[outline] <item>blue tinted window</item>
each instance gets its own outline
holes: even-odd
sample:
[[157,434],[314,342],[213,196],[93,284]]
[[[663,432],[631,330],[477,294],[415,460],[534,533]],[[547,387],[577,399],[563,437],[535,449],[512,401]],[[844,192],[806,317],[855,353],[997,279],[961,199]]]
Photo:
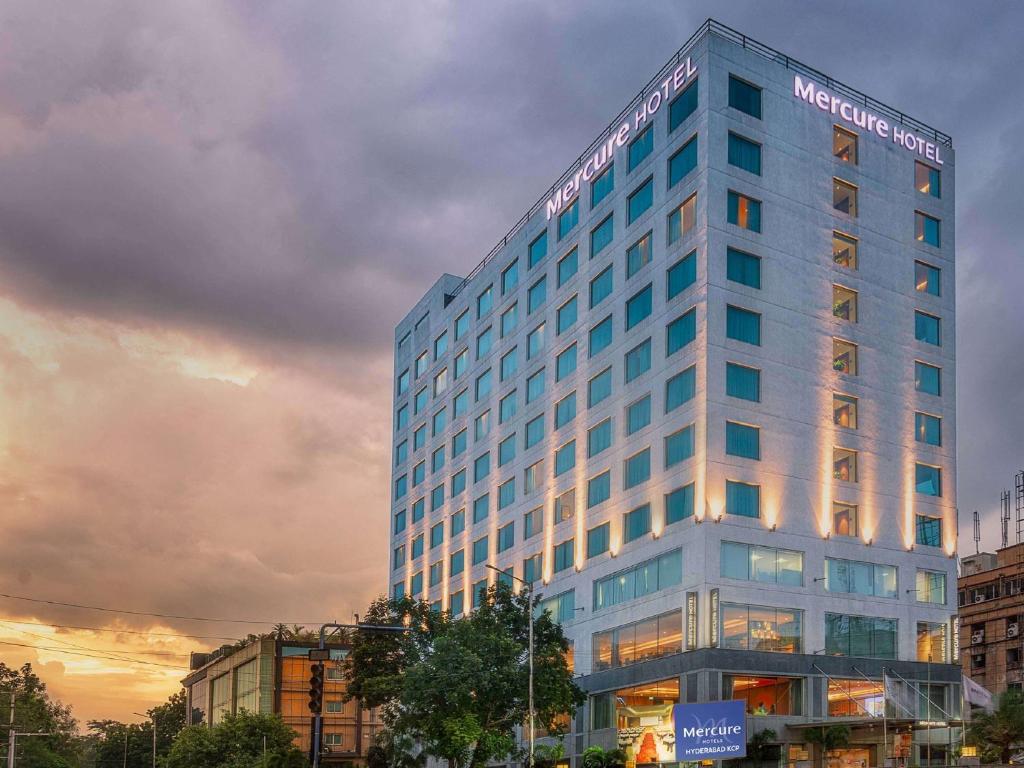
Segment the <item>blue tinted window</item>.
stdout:
[[692,483],[672,491],[665,496],[665,521],[666,525],[681,521],[693,515],[694,509],[694,485]]
[[630,435],[649,425],[651,420],[651,397],[648,395],[631,404],[626,411],[626,434]]
[[575,466],[575,439],[561,447],[555,452],[554,475],[557,476],[571,469]]
[[591,248],[590,257],[593,258],[612,242],[614,235],[613,218],[610,214],[606,219],[601,222],[591,233]]
[[626,303],[626,330],[628,331],[650,315],[652,311],[652,285],[648,284],[647,286],[629,299]]
[[532,402],[543,393],[545,386],[545,372],[542,368],[541,370],[530,376],[527,381],[526,403]]
[[578,224],[579,216],[579,200],[577,198],[560,213],[558,220],[558,235],[560,241],[563,238]]
[[544,425],[543,416],[538,416],[527,423],[525,430],[525,437],[524,446],[528,449],[539,442],[543,438],[544,432]]
[[665,469],[669,468],[680,462],[692,457],[694,452],[693,426],[688,426],[666,437],[664,441],[665,455]]
[[940,226],[940,220],[919,212],[915,212],[915,236],[918,241],[926,243],[935,247],[941,247]]
[[694,397],[695,393],[695,365],[690,367],[668,379],[666,383],[665,408],[665,413],[669,413]]
[[651,177],[641,186],[630,195],[627,201],[627,225],[633,223],[641,215],[650,208],[653,202],[653,177]]
[[726,481],[726,513],[736,515],[756,518],[760,516],[760,486],[734,481]]
[[696,135],[680,148],[668,161],[668,182],[670,189],[685,178],[697,165],[698,140]]
[[423,518],[425,511],[425,498],[420,498],[413,503],[412,508],[411,517],[414,524]]
[[627,279],[631,278],[636,273],[651,260],[651,233],[649,232],[627,250]]
[[921,515],[916,515],[916,522],[915,526],[916,530],[915,540],[917,544],[925,546],[940,547],[942,544],[942,522],[941,518],[934,518]]
[[610,265],[590,282],[590,309],[596,306],[603,300],[610,295],[613,289],[613,267]]
[[570,539],[555,546],[553,554],[553,571],[556,573],[574,566],[574,539]]
[[692,251],[673,265],[667,271],[667,300],[674,298],[696,281],[696,251]]
[[624,465],[624,488],[629,489],[644,482],[650,478],[650,449],[648,448],[625,460]]
[[760,460],[759,433],[758,428],[747,425],[731,422],[726,422],[726,454],[756,460]]
[[677,208],[670,213],[667,220],[668,230],[668,244],[673,244],[685,234],[691,231],[696,226],[696,193],[694,193]]
[[625,380],[627,384],[650,369],[651,363],[651,341],[649,338],[625,354]]
[[591,379],[588,383],[588,407],[592,407],[611,395],[612,381],[612,369],[609,368]]
[[528,250],[528,268],[531,268],[541,261],[547,254],[547,232],[546,230],[532,241]]
[[727,278],[732,281],[755,288],[761,289],[761,261],[759,257],[727,247]]
[[941,469],[940,468],[918,463],[915,466],[915,492],[925,495],[938,497],[942,495]]
[[489,513],[489,494],[485,494],[473,501],[473,522],[474,524],[486,519]]
[[935,416],[919,412],[915,413],[915,441],[937,446],[941,446],[941,419]]
[[[454,537],[460,533],[465,529],[465,509],[461,509],[452,515],[450,521],[450,537]],[[461,551],[455,555],[461,554]]]
[[515,458],[515,452],[516,448],[515,439],[515,433],[502,440],[498,446],[498,465],[502,466],[511,461]]
[[453,437],[452,457],[454,457],[462,453],[467,448],[467,433],[465,429],[463,429]]
[[406,529],[406,511],[402,510],[394,514],[393,534],[396,534],[400,533]]
[[532,285],[528,291],[527,304],[527,310],[528,314],[532,313],[540,307],[546,300],[546,276],[540,279]]
[[696,309],[691,309],[684,314],[669,323],[666,329],[666,356],[670,356],[694,340],[696,335]]
[[590,508],[607,500],[610,496],[610,470],[588,480],[587,493],[587,508]]
[[500,378],[503,382],[512,378],[517,370],[517,349],[514,347],[513,349],[502,356],[500,363]]
[[605,523],[587,531],[586,548],[586,554],[587,558],[591,558],[607,552],[609,548],[610,532],[610,523]]
[[488,542],[488,537],[485,536],[473,542],[472,561],[474,565],[484,562],[487,558],[489,549]]
[[759,119],[762,117],[761,98],[761,89],[730,75],[729,80],[729,106]]
[[937,396],[941,395],[941,391],[940,368],[916,361],[915,362],[915,387],[917,391],[923,392]]
[[578,267],[578,249],[574,247],[569,253],[559,260],[557,271],[557,283],[559,288],[563,286],[569,279],[577,273]]
[[557,310],[556,325],[556,334],[561,334],[573,326],[577,319],[577,297],[575,296],[564,304]]
[[[515,500],[515,479],[510,479],[499,486],[498,491],[498,509],[501,510],[511,505]],[[510,523],[499,531],[498,551],[505,551],[511,543],[504,547],[502,545],[503,540],[501,531],[507,529],[511,530],[513,524]]]
[[609,166],[607,169],[592,181],[591,192],[591,208],[595,207],[599,203],[614,189],[614,166]]
[[474,482],[477,482],[487,477],[490,472],[490,455],[488,451],[474,460]]
[[761,145],[730,132],[728,136],[728,163],[756,175],[761,175]]
[[607,419],[596,426],[588,430],[587,436],[588,458],[592,458],[610,447],[612,443],[612,424],[611,419]]
[[649,126],[630,143],[628,151],[628,170],[631,171],[649,155],[653,149],[653,126]]
[[556,357],[556,381],[560,381],[567,376],[576,370],[577,362],[577,345],[574,343]]
[[612,316],[609,316],[592,328],[589,333],[589,356],[592,357],[599,353],[611,344],[613,336],[613,331]]
[[726,363],[726,395],[756,402],[760,402],[760,370],[732,363]]
[[573,392],[557,403],[555,407],[555,429],[557,429],[573,420],[576,415],[576,393]]
[[478,318],[490,310],[493,305],[493,286],[489,286],[477,296],[477,316]]
[[[518,261],[516,261],[505,268],[501,275],[501,289],[503,295],[515,288],[518,284],[519,277],[518,272]],[[435,345],[435,360],[437,356],[436,345]]]
[[649,504],[645,504],[633,510],[624,515],[623,526],[623,537],[624,543],[628,543],[637,539],[649,533],[651,529],[651,513]]
[[761,232],[761,202],[732,191],[728,191],[728,222],[751,231]]
[[760,327],[761,323],[761,316],[757,313],[730,305],[727,309],[727,337],[736,340],[755,345],[760,345],[761,341]]
[[941,344],[940,331],[940,322],[939,318],[919,311],[915,311],[915,339],[937,346]]
[[671,102],[669,113],[669,133],[673,131],[680,125],[696,110],[698,102],[698,81],[695,80],[681,93]]
[[453,475],[451,481],[451,496],[454,497],[460,494],[465,490],[466,484],[466,472],[464,468]]

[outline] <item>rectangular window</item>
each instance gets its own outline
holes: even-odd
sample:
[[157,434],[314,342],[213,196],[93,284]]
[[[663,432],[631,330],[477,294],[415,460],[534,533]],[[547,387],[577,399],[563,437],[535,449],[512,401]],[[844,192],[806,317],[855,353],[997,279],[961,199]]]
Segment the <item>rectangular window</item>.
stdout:
[[727,361],[726,366],[726,392],[728,396],[760,403],[760,370]]
[[915,236],[918,241],[931,245],[937,248],[941,247],[940,230],[940,220],[918,211],[915,214]]
[[688,426],[665,437],[664,442],[664,464],[667,469],[693,456],[694,452],[693,426]]
[[525,436],[524,445],[525,449],[529,449],[538,443],[543,439],[544,431],[544,422],[543,415],[534,418],[527,423],[525,429]]
[[444,408],[435,413],[432,419],[432,433],[435,437],[444,431],[447,425],[447,410]]
[[698,81],[694,80],[691,84],[684,89],[670,104],[669,111],[669,134],[684,123],[688,117],[694,113],[698,105]]
[[756,518],[760,518],[760,486],[737,481],[726,481],[726,514]]
[[452,593],[449,597],[449,613],[455,617],[461,616],[464,612],[464,594],[462,590]]
[[464,389],[454,396],[452,403],[453,418],[457,418],[465,414],[468,408],[468,389]]
[[444,540],[444,523],[440,522],[431,527],[430,532],[430,548],[433,549],[442,544]]
[[915,440],[924,443],[935,446],[941,446],[941,418],[921,412],[915,413]]
[[577,317],[577,297],[573,296],[570,300],[558,308],[556,316],[556,335],[560,335],[569,329],[576,323]]
[[413,473],[413,486],[416,487],[425,480],[425,462],[422,461],[414,466]]
[[528,512],[524,515],[523,528],[523,539],[527,540],[542,532],[543,528],[543,508],[538,508]]
[[589,357],[593,357],[601,352],[611,344],[613,337],[613,327],[612,316],[610,315],[593,327],[589,332]]
[[825,654],[834,655],[889,659],[897,659],[897,619],[892,619],[825,613]]
[[530,376],[527,380],[526,403],[528,404],[535,401],[544,392],[545,386],[545,369],[541,369]]
[[858,455],[856,451],[849,449],[838,447],[833,447],[833,478],[841,481],[854,483],[858,482]]
[[720,547],[720,575],[725,578],[791,586],[803,586],[803,553],[798,551],[726,541],[722,541]]
[[933,571],[918,569],[916,573],[916,602],[942,605],[946,604],[946,573],[939,571]]
[[489,311],[493,305],[493,286],[489,286],[477,296],[477,317],[478,319]]
[[564,350],[556,356],[556,381],[561,381],[575,371],[577,366],[577,344],[574,342],[571,346]]
[[673,299],[696,281],[696,251],[692,251],[678,261],[667,270],[666,277],[666,301]]
[[472,588],[472,608],[475,609],[480,608],[486,599],[488,588],[487,579],[485,578],[473,583]]
[[527,297],[527,311],[530,315],[546,302],[546,275],[537,280],[528,290]]
[[935,518],[919,514],[915,516],[915,540],[918,545],[937,547],[942,547],[942,522],[941,518]]
[[410,377],[409,369],[405,369],[398,377],[396,387],[396,395],[399,396],[403,394],[409,389]]
[[447,390],[448,384],[448,373],[447,368],[442,368],[435,376],[433,380],[433,393],[435,397],[441,395]]
[[858,322],[858,292],[839,285],[833,285],[833,297],[832,312],[833,316],[844,321],[854,323]]
[[626,312],[625,327],[627,331],[631,330],[635,326],[650,315],[652,311],[652,284],[649,284],[626,301]]
[[514,522],[510,522],[498,529],[496,550],[498,554],[513,547],[515,542],[514,529]]
[[695,365],[690,367],[666,380],[665,393],[665,414],[669,413],[692,399],[695,394]]
[[612,422],[610,418],[591,428],[587,431],[587,453],[588,459],[596,456],[608,448],[612,445]]
[[484,536],[473,542],[472,549],[472,564],[476,565],[486,561],[489,551],[488,536]]
[[932,315],[919,311],[915,311],[915,339],[932,345],[941,346],[940,325],[940,319]]
[[528,250],[528,269],[531,269],[547,256],[547,231],[545,230],[530,243]]
[[667,224],[668,231],[667,236],[669,246],[693,229],[696,223],[696,204],[697,196],[696,192],[668,215]]
[[500,333],[502,338],[506,337],[514,331],[518,323],[518,304],[514,303],[502,313],[500,320]]
[[726,454],[756,460],[760,460],[759,428],[734,422],[726,421]]
[[453,436],[452,445],[452,454],[453,458],[464,452],[467,446],[467,430],[463,429]]
[[473,501],[473,523],[475,524],[487,518],[489,513],[489,494],[484,494]]
[[840,536],[855,537],[858,535],[858,506],[842,502],[833,502],[832,507],[832,526],[831,530],[832,534]]
[[424,410],[429,400],[429,391],[427,387],[423,387],[420,391],[416,393],[414,400],[414,407],[413,409],[414,415],[418,414]]
[[586,544],[586,556],[588,559],[603,554],[609,550],[610,535],[610,524],[606,522],[587,531]]
[[417,357],[415,364],[415,377],[418,378],[424,374],[429,366],[429,358],[426,350]]
[[610,496],[610,471],[606,471],[588,480],[587,489],[587,508],[589,509],[607,500]]
[[546,323],[542,323],[527,335],[527,360],[535,358],[544,347]]
[[563,571],[573,566],[575,557],[574,552],[574,539],[569,539],[566,541],[562,542],[554,547],[553,558],[553,572],[556,573]]
[[917,493],[929,496],[939,497],[942,495],[941,468],[919,463],[915,465],[915,489]]
[[579,217],[579,199],[578,197],[564,207],[558,218],[558,239],[561,240],[569,234],[578,223]]
[[612,387],[612,369],[609,367],[592,378],[588,383],[588,408],[593,407],[611,395]]
[[695,135],[670,157],[668,164],[668,185],[670,189],[685,178],[697,165],[698,137]]
[[[592,671],[620,667],[683,652],[682,610],[677,609],[669,613],[592,634]],[[652,732],[656,727],[660,731],[672,729],[671,706],[679,702],[679,679],[677,677],[633,688],[620,689],[609,694],[602,694],[592,697],[592,721],[596,726],[608,722],[615,728],[617,713],[621,724],[640,720],[633,713],[640,711],[651,712]],[[608,705],[597,704],[607,696]]]
[[518,284],[519,277],[518,274],[518,261],[514,261],[503,270],[501,274],[501,288],[502,296],[513,290]]
[[628,458],[624,462],[624,489],[629,489],[647,481],[650,477],[651,472],[650,457],[650,449],[647,448]]
[[414,524],[423,518],[425,510],[425,499],[421,498],[413,502],[411,516],[413,525]]
[[627,200],[627,226],[634,222],[645,212],[650,208],[653,202],[653,177],[651,177],[638,188],[634,192],[630,194]]
[[556,477],[566,472],[575,467],[575,450],[576,444],[575,440],[571,440],[555,451],[554,462],[554,476]]
[[940,171],[921,162],[915,160],[915,186],[918,191],[936,198],[941,198]]
[[431,471],[436,472],[444,467],[445,461],[445,449],[443,445],[433,452],[432,457],[432,462]]
[[394,514],[393,534],[397,534],[402,532],[406,529],[407,523],[405,510],[400,510]]
[[527,584],[531,584],[542,579],[543,561],[543,555],[539,553],[523,560],[523,579]]
[[465,530],[465,509],[460,509],[451,516],[450,521],[450,525],[449,536],[453,538]]
[[650,369],[651,365],[651,339],[649,338],[626,353],[624,359],[624,370],[625,383],[631,382]]
[[895,566],[858,561],[830,558],[825,559],[825,589],[830,592],[896,599],[897,595],[897,570]]
[[466,484],[466,470],[462,469],[453,475],[451,481],[451,496],[454,497],[460,494],[465,490]]
[[757,289],[761,289],[761,261],[760,257],[731,248],[727,248],[727,279]]
[[593,258],[612,242],[614,234],[613,217],[610,213],[600,224],[591,231],[590,242],[590,258]]
[[626,409],[626,435],[631,435],[650,424],[651,418],[651,396],[647,395],[642,398],[632,403]]
[[690,483],[674,490],[665,495],[665,524],[667,525],[681,521],[692,516],[694,512],[694,484]]
[[761,156],[762,148],[760,144],[733,133],[729,131],[728,138],[728,163],[743,170],[759,176],[761,175]]
[[628,280],[634,275],[644,266],[651,261],[651,232],[648,232],[628,249],[626,255],[626,275]]
[[833,420],[835,425],[850,429],[857,429],[858,421],[858,400],[856,397],[834,393],[833,396]]
[[849,269],[856,270],[858,265],[858,241],[854,238],[834,231],[832,237],[832,253],[833,263],[837,266]]
[[737,192],[729,191],[727,201],[727,219],[729,223],[754,232],[761,232],[761,202]]
[[750,344],[760,346],[761,342],[761,314],[735,306],[727,305],[727,337],[736,340]]
[[730,74],[728,96],[729,106],[758,119],[762,118],[761,88],[751,84]]
[[838,161],[854,165],[858,165],[858,135],[839,126],[833,126],[833,155]]
[[393,561],[392,566],[393,570],[397,569],[405,564],[406,559],[405,552],[405,546],[401,545],[393,550]]
[[501,441],[498,446],[498,467],[503,466],[511,461],[515,458],[515,441],[516,435],[514,433]]
[[426,425],[424,424],[416,428],[413,433],[413,450],[416,451],[424,447],[426,439]]
[[613,191],[614,187],[614,165],[609,165],[601,174],[594,178],[591,184],[591,209],[595,207]]
[[576,508],[575,489],[573,488],[560,494],[555,500],[554,511],[554,523],[556,524],[572,518],[575,514]]
[[666,328],[666,357],[670,356],[695,340],[696,336],[696,308],[691,309],[668,324]]
[[578,272],[578,248],[574,247],[571,251],[559,260],[557,266],[557,286],[560,288],[572,277]]
[[493,338],[492,329],[489,327],[476,337],[476,357],[478,360],[490,352],[492,346]]
[[858,346],[851,342],[836,338],[833,338],[833,370],[839,373],[855,376],[858,374]]
[[534,463],[524,469],[524,494],[530,494],[535,490],[542,481],[543,469],[543,460]]
[[915,261],[915,287],[917,291],[937,296],[941,296],[940,287],[941,269],[920,261]]
[[492,378],[490,369],[476,378],[475,389],[475,398],[476,402],[480,402],[484,398],[488,397],[491,391],[491,384]]
[[589,290],[590,304],[591,309],[599,304],[612,293],[613,287],[613,266],[611,264],[590,282]]
[[938,396],[941,396],[941,369],[937,367],[915,360],[915,388],[917,391]]
[[470,320],[469,315],[469,310],[467,309],[462,312],[456,319],[454,324],[455,340],[458,341],[465,335],[469,328],[469,324]]
[[474,460],[474,483],[478,482],[488,476],[490,472],[490,453],[486,452]]
[[628,172],[634,170],[651,152],[653,148],[653,127],[649,125],[629,144],[628,151]]
[[728,603],[723,602],[720,607],[720,643],[722,648],[734,650],[745,650],[795,654],[802,652],[802,628],[803,610]]
[[833,209],[839,212],[855,218],[858,214],[858,189],[855,185],[837,178],[833,178]]
[[558,402],[555,406],[554,425],[556,430],[560,428],[574,419],[576,415],[576,392],[574,391]]
[[[594,581],[593,588],[593,608],[594,612],[635,600],[679,584],[682,580],[682,551],[675,549],[640,563],[630,568]],[[650,519],[649,506],[645,505],[648,511],[646,518]],[[634,510],[639,512],[644,508]]]
[[411,549],[411,558],[415,560],[423,555],[424,545],[424,537],[422,533],[413,539]]
[[501,357],[500,364],[500,380],[504,382],[509,380],[514,376],[517,371],[517,348],[513,347],[510,351],[506,353]]
[[408,456],[408,441],[404,440],[396,446],[395,453],[395,466],[399,466],[407,460]]
[[623,515],[623,543],[628,543],[647,535],[651,530],[651,513],[649,504],[645,504]]

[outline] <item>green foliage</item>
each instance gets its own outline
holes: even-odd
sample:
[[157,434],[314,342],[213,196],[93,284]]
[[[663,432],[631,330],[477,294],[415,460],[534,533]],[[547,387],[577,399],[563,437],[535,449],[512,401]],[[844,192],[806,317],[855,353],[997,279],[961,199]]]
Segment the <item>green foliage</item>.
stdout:
[[983,761],[987,763],[996,762],[1008,764],[1015,747],[1024,744],[1024,694],[1015,690],[1008,690],[999,696],[993,711],[973,711],[966,735],[968,743],[977,745]]
[[849,726],[841,724],[807,729],[806,733],[807,741],[821,746],[823,766],[825,756],[834,751],[848,746],[850,739],[850,730]]
[[552,744],[540,744],[535,746],[534,753],[534,764],[535,768],[554,768],[565,756],[565,751],[563,743],[559,742]]
[[767,761],[771,761],[777,763],[781,754],[781,747],[778,743],[778,738],[775,730],[766,728],[757,732],[750,737],[747,746],[747,757],[755,762],[755,765],[760,766]]
[[175,739],[169,754],[163,764],[163,768],[308,768],[308,762],[300,750],[293,746],[294,731],[283,723],[278,716],[243,712],[237,715],[227,715],[221,723],[215,726],[190,726],[183,729]]
[[52,734],[48,736],[25,737],[19,740],[17,746],[17,765],[21,768],[76,768],[80,763],[80,744],[76,734],[77,724],[71,714],[70,708],[50,699],[45,685],[33,671],[31,664],[25,664],[19,669],[11,668],[0,662],[0,722],[9,723],[12,690],[15,694],[14,709],[14,720],[18,731]]
[[627,754],[621,749],[606,750],[599,746],[595,745],[587,748],[582,755],[582,762],[583,768],[619,768],[625,765],[627,760]]
[[[353,649],[345,663],[349,695],[367,706],[381,707],[384,719],[396,740],[418,745],[424,755],[447,761],[454,768],[472,768],[516,754],[515,728],[528,720],[528,645],[530,598],[524,593],[515,596],[506,584],[490,587],[480,607],[467,617],[455,619],[431,611],[428,604],[405,598],[394,600],[380,598],[372,604],[364,619],[365,623],[409,627],[406,633],[361,632],[353,637]],[[538,726],[557,733],[560,718],[575,711],[585,697],[573,682],[565,658],[569,646],[560,626],[544,614],[534,620],[535,718]]]
[[[111,720],[88,722],[88,733],[81,741],[84,766],[120,766],[125,765],[129,768],[152,768],[153,719],[137,724],[126,724]],[[149,710],[147,714],[156,721],[157,733],[157,753],[159,761],[168,754],[175,738],[185,725],[185,692],[181,690],[172,695],[165,703]]]

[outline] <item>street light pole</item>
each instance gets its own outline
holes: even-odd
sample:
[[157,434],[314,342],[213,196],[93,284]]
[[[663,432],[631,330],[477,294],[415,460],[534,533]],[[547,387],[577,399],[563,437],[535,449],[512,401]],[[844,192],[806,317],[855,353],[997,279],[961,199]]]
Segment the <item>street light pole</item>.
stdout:
[[155,716],[149,715],[143,715],[145,714],[135,712],[134,714],[138,716],[151,719],[153,726],[152,751],[152,768],[156,768],[157,764],[157,724]]
[[523,585],[528,593],[527,611],[528,633],[528,712],[529,748],[528,765],[533,768],[534,764],[535,738],[534,691],[534,655],[533,584],[502,570],[491,564],[486,564],[487,568],[507,576]]

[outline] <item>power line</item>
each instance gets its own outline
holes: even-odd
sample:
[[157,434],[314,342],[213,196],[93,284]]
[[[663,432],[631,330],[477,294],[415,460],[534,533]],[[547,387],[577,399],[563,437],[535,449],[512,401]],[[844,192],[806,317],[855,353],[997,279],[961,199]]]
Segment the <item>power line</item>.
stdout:
[[280,623],[319,626],[325,622],[319,621],[293,622],[286,622],[263,620],[216,618],[139,611],[124,609],[118,609],[65,602],[0,593],[0,598],[65,607],[119,614],[216,623],[228,623],[266,626]]
[[158,637],[178,638],[208,640],[228,640],[238,642],[240,638],[228,636],[197,635],[189,634],[156,632],[152,631],[109,628],[101,627],[57,624],[39,621],[4,619],[7,623],[12,624],[38,626],[55,628],[120,634],[127,634]]
[[0,640],[0,645],[4,645],[37,650],[42,650],[61,654],[79,656],[98,659],[122,661],[126,663],[160,667],[180,670],[188,667],[181,665],[175,665],[144,661],[143,660],[119,659],[115,657],[101,655],[97,655],[60,648],[33,645]]
[[145,655],[166,656],[178,658],[188,658],[187,654],[176,653],[157,651],[121,651],[114,649],[101,649],[84,646],[58,638],[53,637],[49,637],[14,627],[10,627],[6,622],[0,621],[0,626],[7,626],[13,631],[46,641],[53,642],[57,642],[69,647],[87,651],[91,651],[128,656],[137,655]]

